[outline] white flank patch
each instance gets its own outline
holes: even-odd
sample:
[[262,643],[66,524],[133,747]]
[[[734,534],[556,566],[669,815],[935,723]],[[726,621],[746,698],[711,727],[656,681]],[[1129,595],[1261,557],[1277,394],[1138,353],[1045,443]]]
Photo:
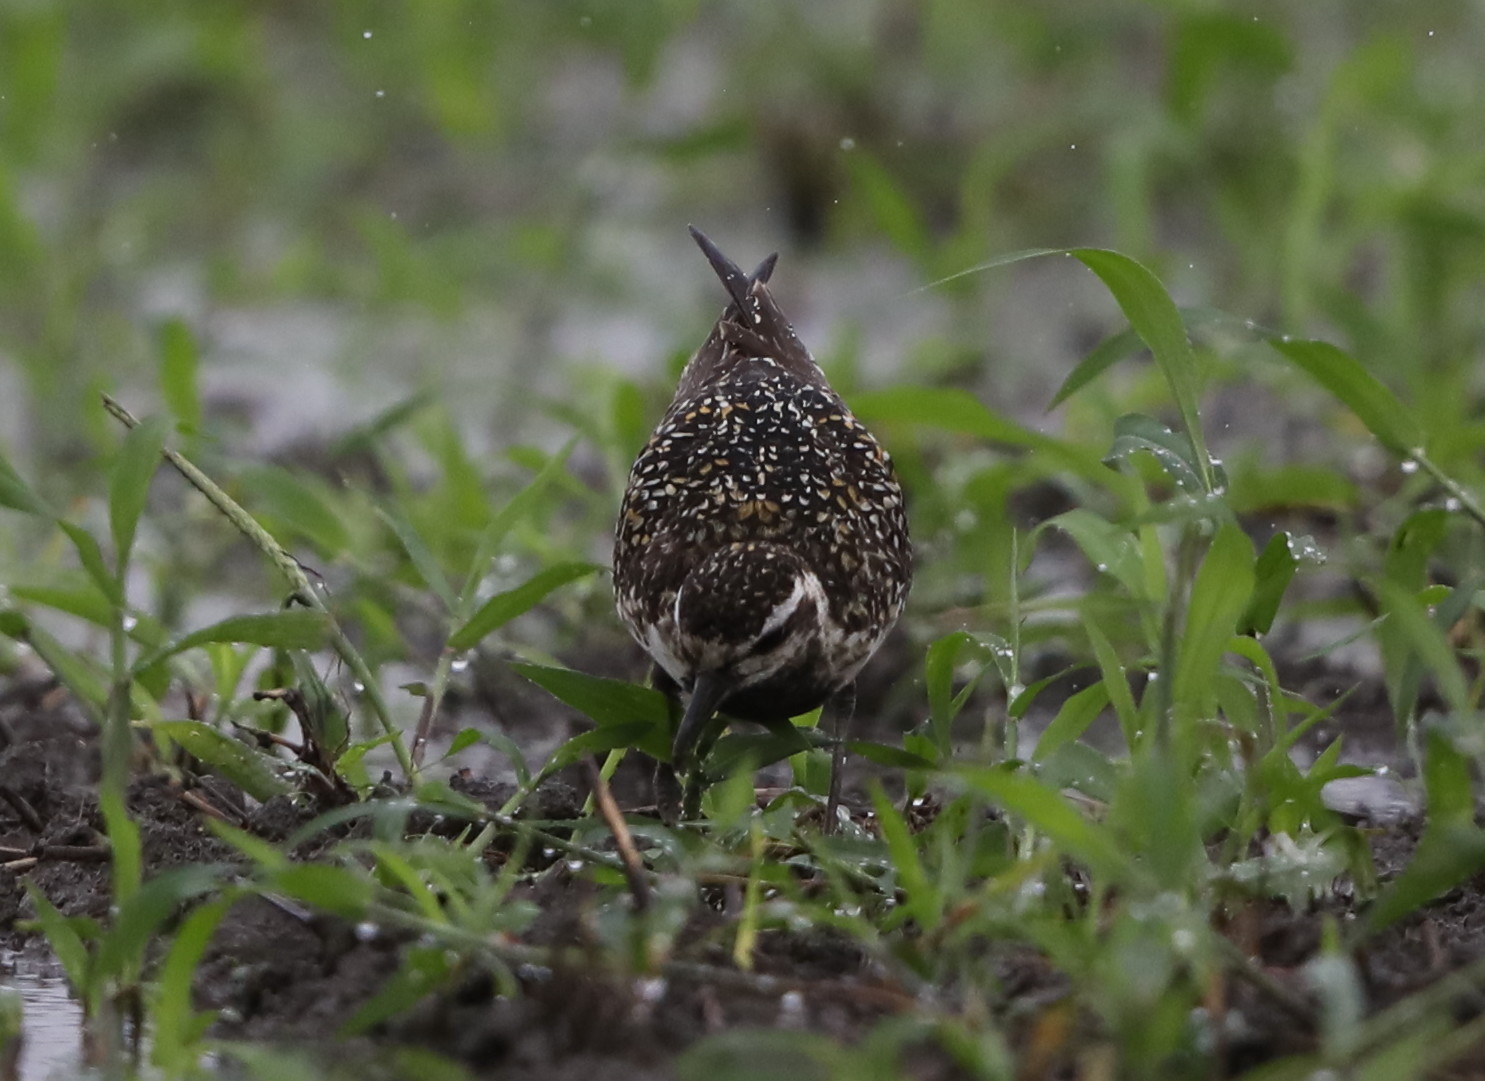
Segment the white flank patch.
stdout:
[[683,684],[690,670],[673,652],[659,624],[650,624],[645,630],[642,643],[650,655],[670,677],[678,683]]
[[[776,606],[764,623],[757,637],[763,637],[784,624],[794,612],[805,595],[807,587],[805,577],[796,576],[792,593]],[[809,573],[808,578],[813,579],[813,575]]]

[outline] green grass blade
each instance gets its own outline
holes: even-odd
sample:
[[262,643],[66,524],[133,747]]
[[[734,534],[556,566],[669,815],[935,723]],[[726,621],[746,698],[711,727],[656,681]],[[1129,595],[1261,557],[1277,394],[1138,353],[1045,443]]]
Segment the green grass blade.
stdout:
[[1115,882],[1130,882],[1137,874],[1113,836],[1106,828],[1083,817],[1061,794],[1032,777],[1003,767],[962,767],[949,775],[959,778],[965,786],[983,795],[993,803],[1020,817],[1054,840],[1067,855],[1084,863],[1095,873]]
[[116,565],[121,571],[127,564],[132,548],[138,521],[145,507],[150,483],[158,467],[168,423],[162,418],[146,418],[126,434],[110,478],[109,493],[110,525],[114,543]]
[[174,741],[190,754],[217,770],[230,781],[256,800],[263,802],[277,795],[286,795],[293,791],[293,786],[281,775],[278,760],[257,750],[209,725],[193,720],[155,721],[147,725],[150,729]]
[[151,1013],[151,1061],[169,1076],[186,1076],[199,1058],[199,1043],[207,1025],[215,1018],[215,1012],[197,1014],[192,1007],[194,973],[230,903],[226,898],[199,905],[181,923],[156,980]]
[[194,433],[201,429],[202,413],[198,384],[199,348],[190,328],[182,319],[173,318],[164,323],[160,332],[160,350],[159,379],[161,393],[167,407],[186,431]]
[[32,490],[14,469],[4,455],[0,453],[0,506],[43,518],[56,518],[55,514],[43,499]]
[[1276,351],[1309,375],[1354,413],[1379,441],[1396,453],[1405,456],[1426,445],[1426,432],[1421,422],[1391,391],[1356,360],[1338,347],[1323,341],[1278,339],[1268,342]]
[[91,980],[91,957],[86,943],[75,925],[58,910],[34,882],[26,879],[23,884],[35,910],[37,918],[47,942],[62,968],[74,993],[86,1000]]
[[448,640],[448,648],[456,652],[462,652],[476,645],[487,635],[533,607],[555,590],[571,582],[591,575],[601,569],[595,564],[579,562],[565,562],[556,564],[541,571],[519,586],[489,598],[470,619],[455,631]]
[[1197,470],[1205,490],[1212,491],[1216,484],[1201,425],[1197,398],[1198,384],[1195,356],[1178,309],[1156,276],[1136,260],[1117,252],[1100,249],[1075,249],[1070,252],[1103,281],[1135,331],[1150,349],[1168,384],[1195,452]]
[[1178,651],[1171,699],[1179,715],[1189,720],[1209,713],[1213,707],[1212,678],[1252,594],[1254,578],[1253,544],[1237,525],[1228,523],[1218,531],[1193,581],[1184,629]]
[[319,610],[295,608],[256,614],[233,616],[183,635],[138,661],[134,670],[139,673],[174,655],[199,646],[215,643],[250,644],[272,649],[312,651],[321,648],[331,639],[331,620],[327,614]]

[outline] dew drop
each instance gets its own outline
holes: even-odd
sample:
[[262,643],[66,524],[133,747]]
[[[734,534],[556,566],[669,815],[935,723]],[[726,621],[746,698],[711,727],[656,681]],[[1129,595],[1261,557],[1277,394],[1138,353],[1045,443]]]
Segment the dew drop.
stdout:
[[1419,465],[1418,461],[1412,458],[1402,460],[1400,467],[1401,471],[1405,474],[1414,474],[1419,470]]
[[134,630],[138,624],[138,618],[132,615],[125,615],[122,620],[122,627],[126,632]]
[[450,666],[451,670],[455,672],[462,672],[468,669],[470,664],[470,658],[468,654],[464,654],[457,657],[452,660]]
[[371,39],[373,35],[373,31],[369,30],[365,30],[362,34],[363,39]]
[[363,942],[369,942],[375,939],[380,932],[378,925],[370,921],[362,921],[356,924],[354,932],[358,941]]
[[850,151],[855,149],[856,145],[854,138],[847,136],[840,140],[839,146],[842,151]]
[[663,977],[644,977],[635,980],[634,987],[636,998],[647,1004],[651,1004],[661,1001],[668,987],[668,981]]
[[798,990],[791,990],[781,996],[779,1006],[779,1023],[780,1027],[796,1028],[802,1026],[805,1020],[805,1004],[803,995]]

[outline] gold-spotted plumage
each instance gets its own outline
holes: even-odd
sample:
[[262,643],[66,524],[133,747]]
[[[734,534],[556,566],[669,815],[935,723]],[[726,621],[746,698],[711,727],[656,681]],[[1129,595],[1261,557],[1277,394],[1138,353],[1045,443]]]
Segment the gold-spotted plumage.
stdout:
[[740,719],[775,722],[812,709],[847,687],[901,614],[911,580],[911,554],[903,496],[888,455],[836,395],[778,307],[768,287],[775,256],[747,276],[694,228],[692,233],[733,299],[683,373],[674,400],[633,466],[620,512],[614,554],[615,593],[620,617],[666,675],[691,698],[676,743],[676,760],[683,763],[718,709]]

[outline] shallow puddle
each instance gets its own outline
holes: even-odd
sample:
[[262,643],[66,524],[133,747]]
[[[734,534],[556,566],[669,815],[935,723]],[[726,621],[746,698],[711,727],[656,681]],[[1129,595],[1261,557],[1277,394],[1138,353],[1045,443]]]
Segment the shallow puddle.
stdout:
[[24,971],[9,971],[0,961],[0,987],[19,991],[24,1010],[23,1025],[24,1041],[20,1058],[18,1081],[70,1081],[81,1074],[81,1030],[82,1014],[80,1006],[69,994],[65,980],[58,975],[40,974]]

